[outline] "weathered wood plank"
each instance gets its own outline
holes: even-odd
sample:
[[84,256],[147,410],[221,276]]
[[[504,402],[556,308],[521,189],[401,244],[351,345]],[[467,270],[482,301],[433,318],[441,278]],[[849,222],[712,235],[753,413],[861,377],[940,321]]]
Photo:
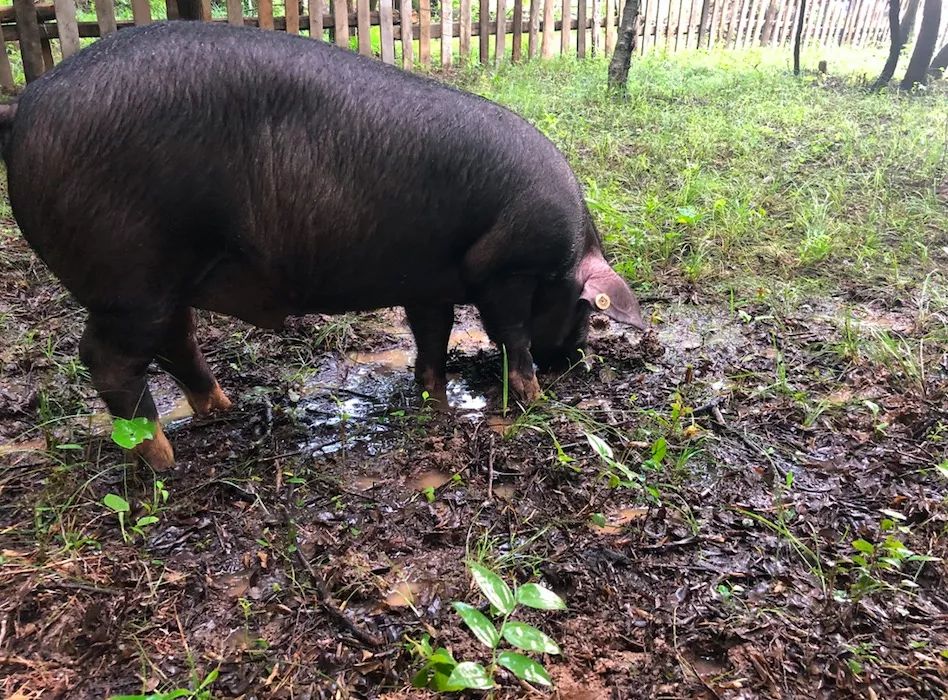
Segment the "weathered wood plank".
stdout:
[[513,8],[512,43],[512,61],[515,63],[521,62],[522,58],[523,24],[523,0],[514,0]]
[[270,30],[274,30],[273,0],[257,0],[258,6],[258,25],[261,29]]
[[349,48],[349,24],[348,17],[347,0],[332,0],[333,20],[333,30],[336,45],[343,48]]
[[506,58],[506,50],[505,41],[507,32],[506,9],[506,0],[497,0],[496,17],[495,50],[495,65],[500,66]]
[[399,10],[400,22],[399,29],[402,48],[402,65],[404,70],[412,70],[414,62],[413,51],[413,36],[411,19],[412,13],[412,7],[411,0],[400,0]]
[[587,50],[587,0],[577,0],[577,22],[578,26],[577,33],[577,56],[585,59]]
[[46,69],[36,13],[33,0],[13,0],[19,34],[20,52],[26,81],[30,82],[42,76]]
[[472,13],[471,0],[460,0],[459,15],[460,32],[459,41],[460,62],[462,66],[468,65],[470,60],[471,48],[472,24]]
[[370,14],[369,0],[357,0],[357,32],[359,53],[362,55],[371,56],[372,54]]
[[592,29],[591,36],[591,55],[595,57],[601,55],[602,51],[601,12],[601,4],[602,0],[591,0]]
[[605,7],[605,17],[606,21],[605,36],[605,51],[607,56],[611,56],[614,51],[617,39],[616,0],[606,0]]
[[441,26],[441,64],[443,68],[447,68],[451,66],[453,62],[453,5],[452,0],[441,0],[440,7],[441,14],[440,18]]
[[[300,30],[300,0],[284,0],[285,4],[285,20],[287,33],[294,34],[299,34]],[[209,4],[209,0],[206,0]]]
[[540,2],[537,0],[530,0],[529,15],[528,38],[528,58],[532,59],[536,57],[538,50],[539,39],[540,9]]
[[[243,8],[241,0],[227,0],[227,20],[229,24],[236,26],[243,26]],[[311,2],[310,7],[310,14],[312,15],[313,10]]]
[[134,24],[137,26],[148,24],[152,22],[150,4],[148,0],[132,0],[132,7]]
[[116,24],[115,13],[114,0],[95,0],[95,7],[96,17],[101,30],[101,35],[105,36],[117,30]]
[[393,0],[380,0],[379,9],[381,56],[383,62],[387,64],[394,64],[395,60]]
[[489,0],[480,0],[479,5],[479,60],[482,65],[487,65],[489,58],[489,38],[488,23],[490,15],[490,11]]
[[543,11],[542,39],[541,54],[544,59],[554,57],[554,0],[544,0]]
[[[561,31],[560,38],[560,53],[565,56],[570,53],[571,35],[570,31]],[[561,18],[563,22],[569,22],[571,18],[571,0],[562,0],[561,5]]]
[[80,42],[76,17],[76,8],[74,0],[55,0],[56,19],[60,36],[60,45],[63,58],[66,58],[76,53],[80,47]]
[[0,49],[0,88],[5,92],[10,93],[14,91],[15,87],[14,79],[12,71],[12,67],[4,44]]
[[431,65],[431,0],[419,0],[419,59],[422,65],[426,69],[430,69]]

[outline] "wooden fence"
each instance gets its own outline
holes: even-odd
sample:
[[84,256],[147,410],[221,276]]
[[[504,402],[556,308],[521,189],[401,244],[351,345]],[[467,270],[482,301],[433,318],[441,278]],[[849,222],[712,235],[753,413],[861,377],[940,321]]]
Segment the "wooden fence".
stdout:
[[[611,53],[616,41],[621,0],[436,0],[392,0],[276,0],[254,0],[251,15],[247,17],[243,0],[220,0],[216,6],[209,0],[167,0],[157,13],[149,0],[119,0],[118,13],[116,0],[95,0],[78,8],[76,0],[61,0],[39,5],[33,0],[14,0],[13,6],[0,7],[0,28],[4,42],[18,42],[26,80],[34,80],[58,60],[76,52],[85,40],[158,19],[181,18],[241,24],[321,38],[409,69],[477,60],[483,64],[568,53],[581,57]],[[701,48],[791,45],[799,9],[799,0],[641,0],[637,47],[640,52],[662,49],[673,51]],[[888,39],[887,0],[808,0],[804,28],[804,45],[878,45]],[[14,77],[6,50],[0,53],[0,88],[14,89]]]

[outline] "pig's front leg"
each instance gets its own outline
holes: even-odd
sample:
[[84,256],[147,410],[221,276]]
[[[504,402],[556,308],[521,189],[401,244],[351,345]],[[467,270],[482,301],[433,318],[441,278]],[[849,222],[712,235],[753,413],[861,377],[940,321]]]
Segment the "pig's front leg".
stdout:
[[486,331],[494,343],[505,351],[507,357],[509,386],[516,397],[525,403],[531,404],[540,397],[540,388],[535,374],[533,360],[530,350],[530,322],[533,297],[537,283],[532,278],[514,277],[493,283],[485,287],[477,296],[476,304]]
[[449,340],[454,321],[454,306],[449,305],[413,306],[405,308],[407,318],[415,339],[417,354],[415,365],[415,376],[417,381],[429,395],[429,399],[440,409],[448,409],[446,390],[446,366]]

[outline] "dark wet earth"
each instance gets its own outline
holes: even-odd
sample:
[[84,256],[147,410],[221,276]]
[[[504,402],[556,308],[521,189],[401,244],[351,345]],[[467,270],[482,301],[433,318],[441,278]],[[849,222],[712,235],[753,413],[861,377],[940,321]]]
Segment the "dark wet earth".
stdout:
[[[948,692],[948,595],[946,591],[946,461],[948,344],[930,341],[915,352],[849,356],[840,349],[858,328],[866,342],[880,334],[916,343],[947,322],[936,314],[921,321],[905,308],[864,304],[843,324],[840,304],[825,300],[777,320],[769,308],[662,299],[646,303],[656,325],[646,337],[601,323],[592,332],[590,367],[541,379],[548,401],[525,412],[515,405],[503,416],[500,355],[486,340],[471,309],[460,312],[450,360],[452,413],[444,415],[423,406],[410,371],[414,351],[398,311],[343,319],[297,318],[279,335],[204,314],[201,335],[211,363],[237,407],[227,415],[193,419],[169,379],[156,374],[152,383],[179,460],[175,471],[161,475],[124,467],[86,380],[69,367],[82,317],[42,276],[4,290],[4,314],[20,306],[6,328],[0,407],[0,688],[5,698],[85,698],[193,686],[217,667],[213,698],[425,698],[407,684],[418,663],[404,642],[427,634],[462,660],[489,660],[449,605],[454,600],[482,603],[464,567],[468,557],[492,566],[512,582],[540,581],[566,599],[568,611],[523,616],[559,642],[564,655],[544,658],[561,698],[945,697]],[[136,517],[153,512],[158,520],[124,542],[116,518],[100,501],[110,492],[127,498]],[[586,432],[603,438],[637,480],[619,484],[587,442]],[[528,697],[534,691],[507,674],[496,697]],[[874,554],[859,564],[856,540],[874,544]],[[35,343],[23,343],[28,328],[40,330]]]

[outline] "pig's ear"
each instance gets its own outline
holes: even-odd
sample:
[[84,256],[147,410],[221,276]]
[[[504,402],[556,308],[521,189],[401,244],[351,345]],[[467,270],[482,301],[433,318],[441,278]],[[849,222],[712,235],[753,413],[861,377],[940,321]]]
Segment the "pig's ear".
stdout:
[[599,254],[593,253],[583,258],[578,271],[579,282],[583,285],[581,297],[591,305],[594,311],[598,311],[618,322],[630,325],[643,331],[646,326],[641,314],[639,303],[628,286]]

